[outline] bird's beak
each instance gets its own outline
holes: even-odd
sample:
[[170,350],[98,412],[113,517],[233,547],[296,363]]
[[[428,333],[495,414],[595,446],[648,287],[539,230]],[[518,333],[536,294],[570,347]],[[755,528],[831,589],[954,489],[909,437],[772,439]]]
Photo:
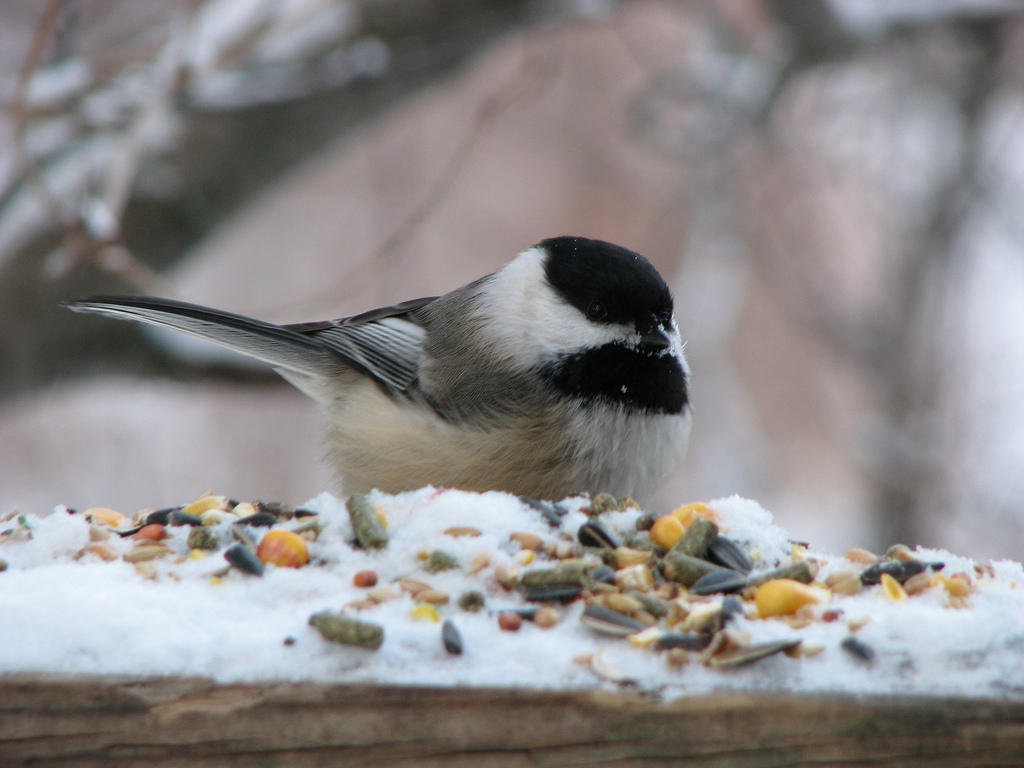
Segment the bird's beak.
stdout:
[[647,350],[654,352],[661,351],[670,347],[670,341],[662,329],[655,327],[641,334],[640,339],[640,346]]

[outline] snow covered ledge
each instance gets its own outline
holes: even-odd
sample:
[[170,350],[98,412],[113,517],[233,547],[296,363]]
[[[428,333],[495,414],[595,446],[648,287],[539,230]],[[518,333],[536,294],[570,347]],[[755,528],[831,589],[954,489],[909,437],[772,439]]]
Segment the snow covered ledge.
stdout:
[[[980,563],[946,551],[896,549],[877,563],[864,551],[828,555],[794,542],[757,503],[736,497],[687,506],[658,519],[619,499],[575,497],[554,505],[497,494],[428,489],[394,496],[375,493],[349,504],[324,493],[299,508],[251,505],[214,496],[133,521],[106,510],[27,515],[4,522],[0,553],[0,764],[152,765],[187,753],[191,764],[226,764],[260,751],[287,765],[329,764],[338,760],[415,765],[655,765],[670,757],[704,756],[717,765],[762,765],[781,759],[900,764],[941,754],[949,765],[1012,758],[1024,740],[1024,570],[1017,562]],[[384,538],[371,546],[367,526]]]

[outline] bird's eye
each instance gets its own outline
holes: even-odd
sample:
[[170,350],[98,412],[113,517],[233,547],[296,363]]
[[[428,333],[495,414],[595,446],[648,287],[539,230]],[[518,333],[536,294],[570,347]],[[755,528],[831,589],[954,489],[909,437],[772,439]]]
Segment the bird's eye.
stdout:
[[593,321],[599,321],[605,319],[607,316],[607,310],[601,302],[595,300],[590,303],[586,311],[586,316]]

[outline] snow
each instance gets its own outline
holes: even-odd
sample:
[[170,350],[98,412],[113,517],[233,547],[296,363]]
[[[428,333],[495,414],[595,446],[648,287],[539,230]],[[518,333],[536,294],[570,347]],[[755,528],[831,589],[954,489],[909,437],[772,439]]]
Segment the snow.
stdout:
[[[47,514],[24,514],[32,538],[10,536],[0,543],[0,558],[8,564],[0,579],[0,673],[47,673],[205,676],[221,682],[272,680],[454,686],[519,686],[558,689],[616,688],[615,684],[574,659],[595,654],[641,688],[668,699],[721,691],[937,695],[1001,698],[1024,696],[1024,573],[1019,562],[1001,561],[979,576],[973,560],[941,550],[917,550],[920,560],[945,562],[944,574],[970,573],[975,587],[966,607],[952,608],[944,588],[934,587],[901,602],[892,601],[876,586],[817,607],[805,627],[779,619],[738,618],[729,626],[756,641],[796,637],[825,649],[813,657],[793,658],[777,655],[734,670],[703,666],[694,658],[680,668],[666,664],[666,654],[597,633],[580,622],[582,600],[560,607],[561,621],[548,630],[526,621],[517,633],[498,629],[497,611],[526,605],[517,591],[504,590],[494,578],[495,566],[550,567],[555,563],[540,553],[526,566],[509,534],[529,531],[548,541],[571,540],[586,517],[586,497],[567,499],[560,529],[552,529],[535,510],[506,493],[475,493],[428,488],[395,496],[373,493],[370,501],[386,515],[389,544],[380,551],[352,547],[353,533],[344,502],[325,492],[302,506],[318,512],[326,527],[310,548],[311,564],[297,570],[268,565],[262,578],[232,570],[221,579],[213,576],[227,564],[218,551],[198,559],[188,558],[188,527],[168,527],[173,556],[153,561],[156,579],[144,578],[130,562],[75,555],[90,542],[86,517],[60,507]],[[312,613],[365,599],[367,590],[353,586],[353,573],[372,568],[383,587],[410,576],[452,595],[439,614],[454,621],[465,643],[462,656],[448,655],[440,642],[440,624],[410,617],[414,602],[407,594],[365,610],[344,609],[346,615],[383,625],[386,639],[378,651],[328,643],[307,622]],[[735,496],[710,502],[721,531],[753,551],[757,571],[790,560],[792,539],[758,503]],[[858,661],[839,647],[853,623],[868,621],[855,635],[877,653],[871,665]],[[459,568],[435,574],[424,571],[422,553],[440,548],[458,558]],[[639,509],[602,513],[598,522],[621,535],[634,529]],[[813,551],[806,554],[821,563],[819,582],[835,570],[860,570],[842,557]],[[468,588],[484,591],[487,605],[474,615],[458,607],[458,596]],[[490,565],[475,575],[465,567],[482,552],[491,555]],[[475,526],[481,534],[455,538],[443,532],[454,526]],[[123,554],[136,542],[115,535],[105,542]],[[842,611],[837,621],[822,621],[824,610]],[[22,529],[16,517],[0,525],[3,530]],[[227,522],[216,527],[230,541]],[[296,527],[299,518],[276,527]]]
[[295,8],[278,8],[279,19],[255,45],[256,58],[266,62],[302,61],[310,56],[312,52],[325,50],[334,45],[352,29],[355,23],[353,7],[345,4],[323,3],[318,1],[311,3],[291,3]]
[[54,106],[75,97],[89,87],[92,78],[92,74],[89,63],[82,59],[69,58],[45,68],[36,71],[29,82],[27,97],[28,102],[36,107]]

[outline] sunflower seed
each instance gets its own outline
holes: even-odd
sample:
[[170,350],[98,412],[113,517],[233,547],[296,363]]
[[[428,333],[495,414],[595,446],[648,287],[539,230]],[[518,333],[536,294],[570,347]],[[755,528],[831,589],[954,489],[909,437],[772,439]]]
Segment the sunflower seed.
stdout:
[[562,521],[561,519],[568,511],[564,506],[526,496],[518,496],[520,502],[539,512],[548,524],[552,527],[560,527]]
[[149,524],[153,523],[168,524],[170,519],[170,515],[174,512],[178,512],[182,510],[182,506],[178,506],[174,507],[170,507],[148,513],[143,520],[143,524]]
[[723,625],[727,623],[735,617],[740,617],[744,615],[744,606],[741,599],[733,595],[729,595],[724,598],[722,602],[722,621]]
[[707,559],[716,564],[745,574],[750,572],[753,568],[753,563],[748,554],[735,541],[718,534],[712,541],[705,555]]
[[525,600],[533,602],[571,602],[583,592],[582,587],[578,585],[537,585],[535,586],[524,587],[523,596]]
[[251,549],[241,544],[234,544],[224,552],[225,559],[233,566],[246,573],[258,576],[262,576],[264,569],[264,565],[254,553]]
[[702,650],[710,644],[712,635],[702,634],[694,632],[689,632],[683,633],[673,632],[662,635],[655,643],[654,646],[656,650],[667,650],[675,648],[680,648],[693,651]]
[[447,619],[442,623],[441,632],[441,637],[443,646],[448,653],[454,655],[461,655],[463,652],[463,641],[460,633],[451,619]]
[[202,520],[199,516],[185,512],[180,509],[171,510],[168,520],[168,524],[172,526],[197,526],[202,525]]
[[708,664],[713,667],[726,668],[732,668],[752,663],[772,655],[793,650],[802,643],[800,639],[787,639],[740,646],[726,649],[710,657]]
[[623,637],[645,629],[645,625],[630,617],[600,605],[593,604],[586,606],[580,620],[587,626],[601,633]]
[[580,526],[577,535],[578,541],[585,546],[605,548],[613,550],[620,546],[618,540],[602,526],[598,523],[594,521],[589,521]]
[[881,583],[882,574],[888,574],[902,584],[911,577],[928,569],[941,570],[944,564],[940,563],[927,563],[916,560],[901,560],[878,563],[861,571],[860,578],[863,584],[869,586]]
[[230,529],[233,538],[243,546],[255,553],[257,549],[257,544],[248,528],[241,526],[232,525]]
[[875,657],[875,651],[868,645],[852,635],[845,638],[841,643],[842,648],[857,660],[863,663],[872,663]]
[[690,587],[692,593],[703,596],[714,594],[735,593],[743,590],[747,584],[747,578],[744,574],[731,570],[717,570],[705,574]]
[[238,525],[247,525],[257,527],[270,527],[278,521],[275,515],[266,511],[261,511],[242,517],[234,522]]
[[656,617],[663,617],[667,615],[669,609],[669,605],[667,601],[638,590],[629,590],[628,594],[640,601],[646,611]]

